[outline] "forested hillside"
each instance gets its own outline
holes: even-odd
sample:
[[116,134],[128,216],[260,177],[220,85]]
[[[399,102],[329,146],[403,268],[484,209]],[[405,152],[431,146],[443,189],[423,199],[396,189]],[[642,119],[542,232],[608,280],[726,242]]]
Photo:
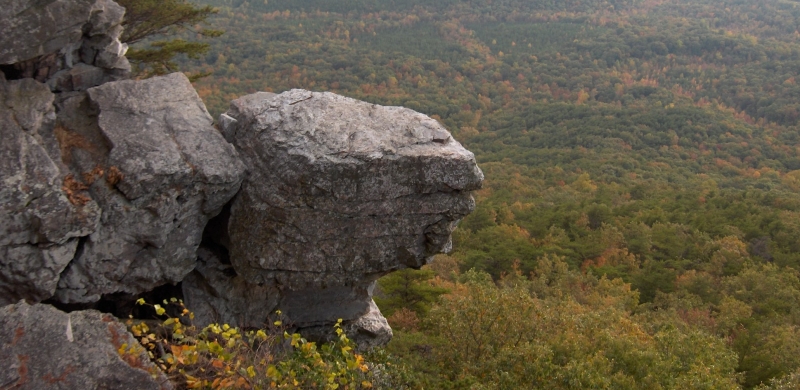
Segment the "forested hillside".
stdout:
[[800,31],[800,2],[787,0],[203,0],[221,11],[210,19],[210,28],[225,30],[202,60],[182,60],[186,70],[212,73],[194,84],[215,117],[226,109],[229,101],[246,93],[297,88],[334,92],[375,103],[410,107],[440,120],[477,158],[486,175],[486,187],[477,194],[478,208],[456,231],[453,254],[439,257],[429,270],[398,272],[381,281],[383,298],[378,303],[397,331],[395,341],[378,357],[406,369],[388,370],[387,380],[413,388],[754,388],[762,384],[776,389],[800,386],[800,111]]

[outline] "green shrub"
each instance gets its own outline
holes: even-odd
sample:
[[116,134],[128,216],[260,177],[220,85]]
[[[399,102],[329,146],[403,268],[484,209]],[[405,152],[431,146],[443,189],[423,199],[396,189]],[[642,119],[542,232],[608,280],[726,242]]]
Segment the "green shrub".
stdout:
[[[152,306],[158,316],[167,317],[164,321],[128,321],[129,330],[147,350],[152,361],[160,367],[179,388],[194,389],[331,389],[359,389],[372,388],[370,363],[365,362],[363,355],[356,353],[354,342],[348,338],[341,327],[341,318],[333,327],[338,337],[332,342],[320,345],[306,340],[300,334],[287,332],[280,319],[281,311],[276,312],[279,319],[274,322],[272,329],[243,331],[227,324],[212,324],[200,329],[190,324],[194,314],[185,308],[182,301],[173,298],[160,304],[147,305],[142,298],[136,303]],[[176,317],[168,316],[166,308],[169,304],[177,308],[181,314]],[[123,345],[120,350],[126,351],[131,347]]]

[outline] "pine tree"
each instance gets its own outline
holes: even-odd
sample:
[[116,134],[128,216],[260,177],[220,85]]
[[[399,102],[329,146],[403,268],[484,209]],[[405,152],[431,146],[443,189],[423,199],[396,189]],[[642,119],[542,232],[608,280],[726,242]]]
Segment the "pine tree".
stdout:
[[[205,37],[219,37],[223,32],[219,30],[203,29],[195,29],[197,25],[205,22],[208,17],[217,12],[213,7],[207,6],[200,7],[184,0],[116,0],[127,10],[123,22],[124,31],[121,38],[122,42],[132,46],[126,56],[133,65],[135,78],[145,78],[177,71],[178,67],[174,60],[177,55],[182,54],[194,59],[207,52],[209,45],[203,42],[189,41],[178,38],[160,40],[157,38],[172,36],[187,30],[195,32]],[[208,74],[192,74],[189,80],[195,80]]]
[[388,317],[398,309],[407,308],[415,312],[423,317],[441,294],[448,293],[447,289],[432,286],[429,281],[434,278],[434,271],[427,269],[418,270],[404,269],[381,278],[378,283],[380,287],[382,296],[376,296],[375,300],[384,315]]

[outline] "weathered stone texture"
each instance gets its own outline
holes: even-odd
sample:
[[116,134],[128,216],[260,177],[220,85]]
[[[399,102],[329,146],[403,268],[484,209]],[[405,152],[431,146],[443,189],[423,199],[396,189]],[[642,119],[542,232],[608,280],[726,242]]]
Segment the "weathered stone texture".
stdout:
[[31,79],[7,81],[0,78],[0,180],[3,184],[0,188],[0,305],[13,303],[23,298],[35,301],[49,298],[54,292],[61,273],[74,256],[81,236],[91,233],[96,228],[100,213],[96,203],[78,197],[78,193],[71,193],[68,171],[61,162],[58,145],[53,135],[56,116],[53,104],[54,96],[45,85]]
[[387,321],[383,316],[374,301],[370,301],[369,309],[366,313],[345,325],[343,329],[356,343],[360,349],[368,349],[385,345],[389,343],[393,336],[393,332]]
[[231,261],[238,272],[250,281],[272,283],[294,290],[331,284],[343,285],[375,278],[396,269],[422,266],[436,253],[449,250],[451,232],[457,221],[472,211],[474,204],[470,191],[480,188],[483,177],[472,154],[466,150],[435,120],[406,108],[379,106],[332,94],[293,90],[279,95],[255,94],[236,100],[222,120],[223,132],[241,153],[251,173],[233,205],[229,226]]
[[126,78],[130,73],[130,65],[124,55],[128,47],[119,40],[122,30],[121,25],[125,9],[111,0],[54,0],[48,1],[24,0],[7,0],[0,11],[0,65],[7,65],[4,70],[9,78],[32,78],[48,84],[53,91],[65,91],[82,90],[110,81]]
[[237,191],[244,174],[244,166],[233,147],[212,127],[212,120],[186,77],[180,73],[145,80],[112,82],[65,99],[62,104],[64,114],[59,123],[75,145],[66,155],[72,167],[84,177],[90,194],[103,209],[99,228],[87,237],[80,253],[64,272],[56,293],[57,300],[68,303],[96,301],[103,294],[118,292],[141,293],[163,284],[180,282],[195,267],[196,253],[206,224]]
[[48,305],[40,304],[30,305],[23,302],[0,308],[0,388],[27,390],[72,389],[117,389],[121,390],[136,389],[173,389],[172,385],[160,370],[150,362],[144,349],[113,316],[92,310],[64,313]]
[[[224,286],[232,281],[277,290],[281,296],[277,302],[270,300],[257,317],[263,318],[276,308],[280,308],[295,327],[313,334],[327,331],[340,317],[361,346],[375,346],[391,339],[391,330],[371,299],[375,279],[394,270],[424,265],[433,255],[450,249],[452,231],[459,220],[473,210],[474,202],[470,192],[481,187],[483,177],[472,154],[466,150],[435,120],[406,108],[379,106],[329,93],[314,93],[302,90],[293,90],[282,94],[256,93],[233,101],[230,110],[219,119],[223,135],[237,147],[250,172],[232,205],[225,243],[229,250],[231,276],[228,282],[218,273],[211,277],[199,272],[191,284]],[[216,287],[204,297],[193,286],[191,303],[228,301],[230,307],[244,298],[232,295],[235,290]],[[203,284],[200,277],[210,279]]]
[[[250,327],[262,327],[279,307],[295,329],[324,337],[338,319],[363,348],[381,344],[391,339],[391,330],[372,299],[372,290],[378,277],[405,267],[421,268],[434,254],[450,250],[452,229],[475,207],[470,191],[480,188],[483,176],[473,157],[435,120],[406,108],[378,106],[333,94],[294,90],[279,94],[261,92],[235,99],[216,130],[206,109],[186,77],[180,73],[138,81],[128,80],[130,69],[120,37],[125,9],[110,0],[7,0],[0,12],[0,181],[0,304],[51,300],[65,304],[85,304],[141,294],[167,284],[181,283],[186,302],[196,313],[198,326],[217,321]],[[224,207],[226,218],[212,220]]]

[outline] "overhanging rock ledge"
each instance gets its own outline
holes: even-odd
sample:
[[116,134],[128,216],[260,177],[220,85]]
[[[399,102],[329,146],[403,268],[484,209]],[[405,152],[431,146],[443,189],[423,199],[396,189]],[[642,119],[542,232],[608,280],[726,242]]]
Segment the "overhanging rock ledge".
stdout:
[[[363,316],[375,317],[376,308],[372,302],[372,284],[382,275],[405,267],[419,268],[438,253],[450,251],[452,232],[459,220],[475,209],[471,191],[481,188],[483,177],[472,153],[463,148],[436,120],[407,108],[380,106],[330,93],[293,90],[280,94],[257,93],[235,100],[219,120],[223,136],[237,148],[249,172],[232,204],[225,237],[217,240],[228,250],[222,256],[231,264],[238,282],[279,291],[280,297],[273,307],[265,306],[260,316],[248,313],[247,318],[264,321],[269,312],[279,306],[300,329],[330,325],[339,318],[355,323]],[[195,284],[183,285],[189,305],[211,302]],[[221,300],[217,287],[214,300]],[[237,301],[231,296],[222,300]]]

